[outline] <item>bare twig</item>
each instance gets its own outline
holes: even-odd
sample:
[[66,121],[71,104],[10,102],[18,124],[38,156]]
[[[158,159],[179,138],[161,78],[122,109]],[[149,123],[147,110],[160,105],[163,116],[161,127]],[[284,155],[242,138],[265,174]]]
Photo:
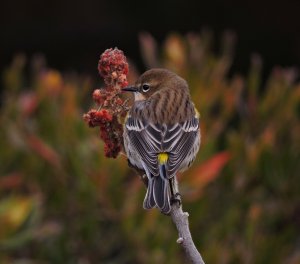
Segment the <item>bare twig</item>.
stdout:
[[170,215],[178,231],[179,237],[177,240],[177,244],[178,243],[182,246],[187,257],[190,259],[191,263],[198,264],[204,264],[204,262],[192,239],[192,237],[189,229],[189,225],[188,218],[189,214],[187,212],[183,212],[182,207],[177,203],[173,203]]
[[[201,255],[197,249],[193,241],[189,227],[189,224],[188,219],[189,215],[187,212],[183,212],[182,208],[181,203],[175,201],[175,202],[172,203],[171,208],[170,216],[177,229],[179,236],[177,240],[178,245],[179,244],[183,247],[185,254],[190,261],[194,264],[206,264],[203,260]],[[143,170],[138,170],[129,163],[129,167],[134,168],[138,174],[145,185],[147,187],[148,183],[147,178]]]

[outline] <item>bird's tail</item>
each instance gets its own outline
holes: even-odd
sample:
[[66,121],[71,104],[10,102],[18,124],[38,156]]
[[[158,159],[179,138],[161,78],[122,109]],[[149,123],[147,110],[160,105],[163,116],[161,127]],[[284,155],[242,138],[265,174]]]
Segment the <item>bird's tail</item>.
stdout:
[[148,179],[148,187],[146,195],[144,201],[144,205],[143,205],[145,209],[150,209],[154,207],[158,207],[162,213],[166,214],[170,213],[171,208],[170,203],[170,185],[169,180],[167,176],[166,169],[166,165],[165,163],[163,164],[159,164],[159,176],[153,176]]

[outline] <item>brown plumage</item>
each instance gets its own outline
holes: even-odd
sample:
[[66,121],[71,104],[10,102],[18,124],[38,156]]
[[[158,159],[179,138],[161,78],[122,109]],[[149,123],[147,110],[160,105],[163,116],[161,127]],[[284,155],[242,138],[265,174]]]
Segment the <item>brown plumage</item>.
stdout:
[[147,175],[148,181],[148,188],[144,203],[144,208],[149,209],[156,206],[164,213],[169,213],[171,208],[170,203],[171,198],[178,192],[176,177],[177,172],[187,169],[192,163],[199,149],[200,143],[199,116],[191,100],[188,87],[186,81],[174,73],[164,69],[153,69],[144,73],[136,82],[134,86],[124,88],[124,91],[130,91],[134,92],[135,98],[135,102],[129,113],[125,123],[124,134],[124,145],[129,161],[134,167],[144,170]]
[[[171,71],[164,69],[152,69],[142,74],[133,87],[139,88],[138,92],[140,92],[145,98],[148,101],[144,109],[136,109],[136,115],[141,117],[148,118],[153,122],[172,124],[183,121],[190,118],[195,115],[194,105],[191,101],[188,85],[187,85],[186,81]],[[146,84],[151,87],[149,91],[143,93],[142,87]]]

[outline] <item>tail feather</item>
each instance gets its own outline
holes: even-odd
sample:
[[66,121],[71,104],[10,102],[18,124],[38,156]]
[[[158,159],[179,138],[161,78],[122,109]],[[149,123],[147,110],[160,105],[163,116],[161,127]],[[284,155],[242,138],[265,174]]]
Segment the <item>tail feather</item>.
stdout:
[[149,178],[151,179],[148,179],[148,184],[147,191],[144,201],[143,205],[144,209],[150,209],[156,206],[156,203],[154,199],[153,186],[153,180],[154,182],[153,178]]
[[163,177],[157,176],[154,180],[154,189],[153,187],[154,195],[154,199],[158,208],[160,209],[162,213],[168,214],[169,213],[171,209],[170,205],[169,192],[169,181],[166,179],[161,178]]
[[146,209],[150,209],[154,207],[158,207],[162,213],[167,214],[171,211],[170,200],[170,186],[168,178],[166,174],[166,170],[165,165],[159,165],[160,175],[156,176],[151,175],[148,179],[148,186],[146,195],[144,200],[143,207]]

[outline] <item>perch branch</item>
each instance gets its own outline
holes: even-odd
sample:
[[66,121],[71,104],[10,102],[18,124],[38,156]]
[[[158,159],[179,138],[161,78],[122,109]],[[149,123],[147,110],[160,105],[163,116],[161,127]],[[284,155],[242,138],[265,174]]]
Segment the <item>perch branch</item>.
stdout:
[[192,239],[192,237],[189,229],[189,225],[188,218],[189,214],[187,212],[183,212],[182,207],[177,203],[173,203],[170,215],[178,231],[179,237],[177,241],[183,248],[186,255],[192,263],[197,264],[204,264],[204,262]]
[[[183,212],[181,204],[177,202],[175,202],[171,205],[171,209],[170,216],[177,229],[179,236],[178,240],[177,238],[177,243],[181,245],[183,247],[185,254],[190,261],[194,264],[206,264],[203,260],[201,255],[197,249],[193,241],[189,227],[189,224],[188,219],[189,215],[187,212]],[[148,183],[147,178],[143,171],[142,170],[138,170],[132,166],[129,161],[129,164],[128,162],[129,167],[134,168],[138,174],[145,185],[147,187]]]

